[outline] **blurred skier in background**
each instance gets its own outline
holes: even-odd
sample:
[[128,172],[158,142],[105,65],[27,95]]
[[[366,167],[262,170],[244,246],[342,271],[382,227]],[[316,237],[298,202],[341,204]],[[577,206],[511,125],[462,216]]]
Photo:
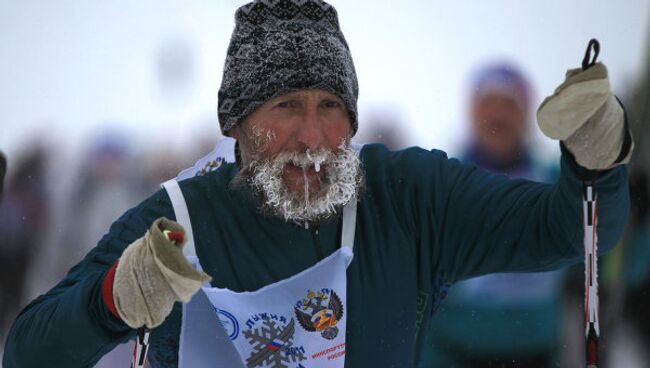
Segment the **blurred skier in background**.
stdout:
[[[561,270],[541,273],[493,274],[460,282],[454,286],[432,320],[431,342],[432,348],[426,352],[422,367],[437,366],[462,368],[501,367],[554,367],[560,347],[562,323],[561,314]],[[469,123],[469,141],[459,158],[464,161],[512,178],[520,178],[548,182],[555,180],[558,169],[546,167],[533,153],[530,136],[535,127],[532,121],[532,90],[529,80],[517,66],[508,62],[498,62],[485,65],[473,73],[470,90]]]

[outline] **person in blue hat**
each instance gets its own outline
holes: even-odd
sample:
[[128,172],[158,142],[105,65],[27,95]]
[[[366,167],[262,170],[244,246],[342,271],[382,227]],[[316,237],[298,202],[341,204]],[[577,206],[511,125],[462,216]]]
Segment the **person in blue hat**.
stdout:
[[[430,349],[425,352],[422,367],[438,364],[447,367],[556,367],[562,336],[561,302],[562,275],[561,270],[541,273],[513,274],[506,273],[489,275],[460,282],[454,286],[432,320]],[[492,172],[518,178],[549,182],[555,179],[558,170],[548,167],[535,157],[531,149],[530,137],[534,126],[531,121],[531,86],[529,80],[518,67],[509,62],[497,62],[482,66],[473,75],[470,89],[469,124],[470,138],[460,158]]]

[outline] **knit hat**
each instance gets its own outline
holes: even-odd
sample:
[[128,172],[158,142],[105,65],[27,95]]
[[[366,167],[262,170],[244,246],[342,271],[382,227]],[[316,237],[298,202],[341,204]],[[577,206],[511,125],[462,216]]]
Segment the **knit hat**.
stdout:
[[218,96],[218,116],[222,132],[225,136],[231,128],[239,123],[266,101],[291,92],[308,89],[321,89],[339,96],[344,101],[351,120],[353,134],[357,129],[357,111],[358,83],[351,55],[346,41],[340,29],[336,11],[331,5],[319,0],[257,0],[239,8],[235,15],[235,26],[227,53],[221,85]]
[[516,103],[522,111],[527,112],[530,104],[531,94],[529,82],[522,72],[515,66],[507,62],[499,62],[482,67],[474,73],[473,81],[472,96],[475,99],[479,99],[493,93],[499,93],[509,97]]

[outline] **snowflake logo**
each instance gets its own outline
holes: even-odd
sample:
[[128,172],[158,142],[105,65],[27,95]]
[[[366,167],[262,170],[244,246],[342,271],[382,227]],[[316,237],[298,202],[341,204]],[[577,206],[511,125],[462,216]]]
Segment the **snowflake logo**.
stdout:
[[251,354],[246,360],[246,364],[247,368],[261,367],[278,368],[289,368],[288,363],[306,360],[304,347],[293,347],[293,338],[295,331],[295,323],[293,317],[286,326],[277,325],[275,321],[269,320],[263,320],[260,328],[254,328],[244,331],[244,336],[253,347]]

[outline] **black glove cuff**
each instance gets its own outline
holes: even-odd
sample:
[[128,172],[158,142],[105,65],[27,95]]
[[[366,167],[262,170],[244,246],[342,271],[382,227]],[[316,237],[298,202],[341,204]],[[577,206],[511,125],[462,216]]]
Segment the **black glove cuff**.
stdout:
[[628,121],[626,109],[620,100],[616,95],[615,97],[622,109],[624,114],[624,125],[625,135],[621,151],[614,163],[615,164],[622,162],[629,154],[632,147],[632,137]]

